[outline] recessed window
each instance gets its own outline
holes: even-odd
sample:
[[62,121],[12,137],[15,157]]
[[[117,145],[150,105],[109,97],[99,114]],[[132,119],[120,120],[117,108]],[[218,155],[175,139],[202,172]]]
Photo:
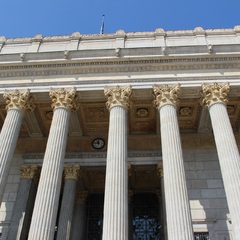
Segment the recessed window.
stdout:
[[209,233],[207,232],[197,232],[199,233],[194,233],[194,239],[197,240],[210,240],[209,235]]

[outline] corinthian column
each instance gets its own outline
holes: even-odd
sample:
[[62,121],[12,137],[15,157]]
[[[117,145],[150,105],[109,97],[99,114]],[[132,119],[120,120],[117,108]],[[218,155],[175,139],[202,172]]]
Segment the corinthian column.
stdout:
[[77,101],[76,90],[74,89],[69,90],[65,89],[54,90],[50,89],[50,96],[52,99],[53,117],[43,162],[41,174],[36,199],[32,218],[28,240],[52,240],[54,236],[60,191],[66,146],[69,122],[70,115],[70,111],[77,109]]
[[193,234],[190,210],[189,202],[188,198],[185,174],[180,135],[176,110],[176,104],[178,103],[179,85],[173,87],[165,85],[163,86],[159,86],[155,85],[153,88],[154,94],[156,98],[154,103],[160,114],[161,136],[163,161],[164,175],[165,198],[167,218],[167,224],[168,240],[193,240]]
[[17,91],[5,91],[3,96],[6,100],[7,106],[6,105],[7,114],[1,131],[0,138],[0,197],[0,203],[1,203],[10,169],[19,134],[20,129],[24,112],[27,111],[32,111],[36,105],[33,104],[33,100],[30,96],[29,90],[20,91],[16,90]]
[[37,183],[39,176],[39,167],[36,165],[22,165],[20,168],[20,178],[21,178],[20,182],[16,201],[14,207],[13,214],[8,233],[7,240],[14,240],[27,239],[33,209],[37,188]]
[[110,112],[108,143],[107,158],[105,190],[104,208],[103,231],[103,240],[124,240],[128,239],[128,176],[127,153],[127,109],[129,105],[129,98],[131,94],[131,87],[121,87],[117,86],[117,87],[105,89],[105,95],[109,98],[106,104]]
[[81,192],[77,192],[76,197],[73,220],[73,223],[71,231],[71,240],[84,240],[85,238],[86,219],[86,201],[88,194],[88,192],[86,191],[79,191]]
[[215,84],[203,85],[202,88],[202,104],[208,107],[210,115],[219,159],[223,180],[225,190],[229,209],[230,213],[235,234],[235,239],[238,240],[240,239],[240,176],[240,158],[238,149],[231,125],[228,115],[226,107],[227,100],[227,94],[229,90],[229,84],[223,84],[213,83]]
[[65,182],[60,214],[57,233],[57,240],[68,240],[70,239],[70,235],[72,224],[73,212],[75,200],[76,191],[76,187],[80,166],[77,164],[66,164],[64,167]]

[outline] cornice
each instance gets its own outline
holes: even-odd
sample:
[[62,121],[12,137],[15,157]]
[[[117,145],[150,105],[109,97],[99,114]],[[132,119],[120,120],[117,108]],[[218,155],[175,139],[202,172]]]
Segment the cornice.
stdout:
[[[216,35],[214,34],[223,35],[234,34],[239,32],[239,27],[238,25],[233,28],[221,29],[205,29],[205,30],[200,27],[196,27],[195,29],[191,30],[174,30],[164,31],[163,29],[159,28],[158,27],[155,31],[139,32],[129,32],[125,33],[124,30],[117,30],[116,33],[100,34],[82,34],[78,33],[79,36],[84,39],[101,39],[117,37],[120,35],[124,35],[128,37],[136,36],[139,37],[143,36],[150,37],[155,36],[156,33],[159,33],[159,29],[161,29],[161,33],[163,33],[167,35],[168,36],[182,36],[191,35],[195,34],[198,30],[200,28],[201,28],[201,32],[205,32],[210,35]],[[72,35],[52,36],[46,36],[41,38],[45,41],[59,40],[57,41],[67,40],[71,40],[75,33],[72,33]],[[9,38],[4,41],[9,42],[28,42],[37,37],[27,37],[23,38],[19,37],[20,38]]]

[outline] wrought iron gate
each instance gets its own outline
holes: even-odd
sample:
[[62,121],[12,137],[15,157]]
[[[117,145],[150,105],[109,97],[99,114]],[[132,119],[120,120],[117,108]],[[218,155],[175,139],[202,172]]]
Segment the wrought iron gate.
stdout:
[[103,213],[103,203],[104,199],[103,194],[91,194],[93,195],[89,195],[87,202],[87,225],[86,240],[101,240],[102,238],[102,233]]
[[151,193],[140,193],[134,195],[132,204],[133,208],[133,240],[160,240],[161,238],[161,229],[159,221],[160,220],[159,207],[159,203],[158,199],[156,195]]

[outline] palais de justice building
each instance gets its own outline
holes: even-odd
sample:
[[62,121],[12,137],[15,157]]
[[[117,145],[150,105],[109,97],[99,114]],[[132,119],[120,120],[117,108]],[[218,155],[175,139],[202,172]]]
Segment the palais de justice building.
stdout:
[[240,25],[231,29],[204,30],[200,27],[186,31],[165,31],[159,28],[152,32],[126,33],[120,30],[112,34],[82,35],[76,32],[68,36],[43,37],[40,33],[31,38],[0,39],[0,198],[1,202],[0,217],[1,240],[64,240],[208,240],[240,240],[240,159],[239,155],[240,137]]

